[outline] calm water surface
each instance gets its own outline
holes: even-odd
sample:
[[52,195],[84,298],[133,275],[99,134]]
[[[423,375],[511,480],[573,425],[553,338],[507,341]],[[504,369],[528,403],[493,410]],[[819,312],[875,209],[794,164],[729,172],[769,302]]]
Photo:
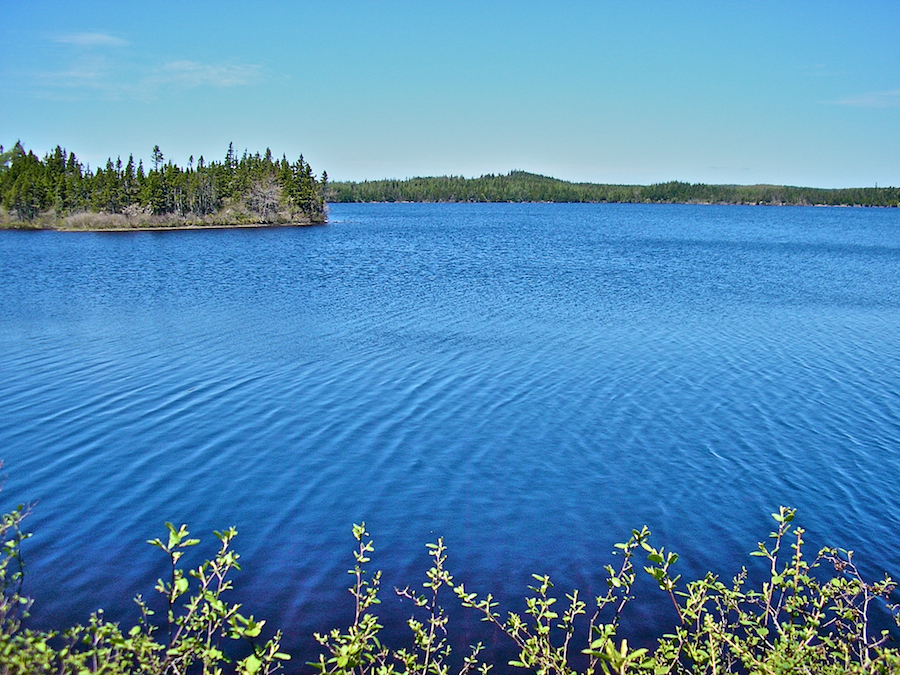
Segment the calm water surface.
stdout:
[[[400,621],[412,610],[389,597],[393,585],[419,584],[427,565],[424,544],[443,534],[456,578],[480,593],[492,591],[514,610],[534,571],[551,573],[561,592],[577,586],[589,596],[600,593],[611,546],[645,523],[658,543],[681,553],[680,571],[687,579],[710,569],[729,577],[752,560],[745,555],[771,530],[770,513],[781,504],[797,507],[811,549],[833,544],[855,549],[866,575],[900,574],[900,210],[635,205],[375,205],[332,205],[330,225],[320,228],[126,233],[0,232],[0,453],[8,475],[2,502],[36,501],[26,552],[36,625],[58,627],[80,621],[101,605],[113,619],[135,620],[134,594],[149,596],[166,563],[144,540],[162,535],[164,521],[187,522],[213,552],[211,530],[235,524],[244,565],[236,583],[247,610],[284,628],[295,668],[316,654],[310,635],[349,620],[350,524],[365,521],[376,542],[375,566],[386,571],[383,616]],[[673,618],[648,585],[630,612],[630,639],[647,642]],[[477,621],[462,618],[464,639],[485,639]]]

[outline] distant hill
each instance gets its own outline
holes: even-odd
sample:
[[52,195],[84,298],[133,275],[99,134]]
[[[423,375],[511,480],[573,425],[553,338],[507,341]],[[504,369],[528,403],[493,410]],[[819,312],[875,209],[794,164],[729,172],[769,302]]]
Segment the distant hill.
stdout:
[[512,171],[505,175],[488,174],[477,178],[450,176],[356,182],[331,182],[325,194],[328,202],[573,202],[600,203],[668,203],[867,206],[900,207],[900,188],[853,188],[825,189],[770,185],[712,185],[674,181],[645,186],[585,183],[575,183],[522,171]]

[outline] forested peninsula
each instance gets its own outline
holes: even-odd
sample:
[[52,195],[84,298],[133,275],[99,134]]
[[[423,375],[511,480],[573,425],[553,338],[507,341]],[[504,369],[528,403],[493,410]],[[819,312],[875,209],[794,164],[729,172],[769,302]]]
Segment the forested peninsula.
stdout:
[[900,188],[890,187],[825,189],[771,185],[721,185],[693,184],[675,181],[644,186],[585,183],[575,183],[521,171],[512,171],[505,175],[484,175],[476,179],[452,176],[354,182],[333,182],[327,187],[326,200],[332,202],[572,202],[599,203],[678,203],[711,204],[868,206],[900,207]]
[[222,162],[190,158],[187,167],[181,167],[166,159],[157,145],[152,150],[152,166],[147,170],[131,156],[124,164],[120,158],[94,170],[83,165],[74,154],[58,146],[41,159],[18,142],[7,152],[0,145],[0,227],[13,228],[92,230],[158,229],[268,225],[305,225],[326,222],[324,191],[327,185],[327,172],[317,177],[302,155],[294,162],[273,157],[271,150],[238,156],[231,144]]

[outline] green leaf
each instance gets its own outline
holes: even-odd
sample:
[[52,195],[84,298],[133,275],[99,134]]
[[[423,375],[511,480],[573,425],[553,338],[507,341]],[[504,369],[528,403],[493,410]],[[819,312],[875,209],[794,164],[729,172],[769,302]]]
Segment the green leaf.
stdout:
[[185,526],[183,524],[177,531],[172,523],[166,522],[166,526],[169,531],[168,544],[168,549],[171,550],[178,546],[182,540],[188,533]]
[[241,662],[243,671],[249,675],[254,675],[260,668],[263,662],[255,655],[250,655]]

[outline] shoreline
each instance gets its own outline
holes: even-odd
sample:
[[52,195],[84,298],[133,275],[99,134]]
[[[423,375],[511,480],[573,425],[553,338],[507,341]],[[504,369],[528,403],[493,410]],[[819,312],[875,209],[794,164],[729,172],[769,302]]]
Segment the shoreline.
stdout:
[[750,185],[721,185],[672,181],[647,185],[637,185],[573,182],[523,171],[512,171],[507,174],[488,174],[475,178],[456,176],[438,176],[358,181],[333,181],[328,184],[325,195],[329,203],[350,202],[413,201],[432,202],[518,202],[716,204],[724,205],[859,206],[900,207],[900,187],[880,187],[816,188],[783,185],[758,184]]
[[[82,219],[82,223],[67,225],[64,220],[54,220],[52,224],[38,218],[31,222],[10,220],[0,221],[0,230],[30,231],[79,232],[110,232],[120,233],[149,231],[158,232],[182,230],[233,229],[245,229],[291,227],[309,227],[329,224],[327,219],[320,222],[308,219],[285,222],[211,222],[207,223],[181,222],[136,223],[132,224],[112,223],[105,225],[101,222],[90,223],[91,219]],[[90,214],[103,216],[107,214]]]
[[814,208],[828,208],[891,209],[900,208],[900,204],[894,205],[842,204],[813,203],[803,204],[796,203],[758,202],[727,202],[697,201],[599,201],[513,200],[502,201],[486,200],[401,200],[353,200],[328,202],[329,205],[340,204],[586,204],[595,205],[599,204],[618,205],[681,205],[704,206],[793,207]]
[[[86,232],[107,232],[114,233],[238,229],[312,227],[330,224],[328,219],[321,221],[303,220],[299,221],[255,223],[251,222],[171,223],[153,223],[126,225],[117,224],[112,226],[94,225],[58,225],[0,218],[0,230],[23,231]],[[621,201],[530,201],[420,200],[355,200],[327,202],[331,205],[338,204],[603,204],[677,205],[716,206],[783,207],[873,209],[893,209],[899,207],[892,205],[844,204],[834,204],[814,203],[808,204],[778,203],[756,203],[693,201],[670,201],[648,202]],[[110,214],[78,214],[104,217]]]
[[310,227],[328,225],[328,220],[320,223],[313,222],[279,223],[221,224],[199,225],[194,224],[163,226],[159,225],[105,228],[101,227],[89,228],[68,227],[56,228],[52,227],[32,228],[3,228],[7,229],[30,229],[61,232],[106,232],[117,233],[140,232],[152,232],[198,230],[245,229],[278,228]]

